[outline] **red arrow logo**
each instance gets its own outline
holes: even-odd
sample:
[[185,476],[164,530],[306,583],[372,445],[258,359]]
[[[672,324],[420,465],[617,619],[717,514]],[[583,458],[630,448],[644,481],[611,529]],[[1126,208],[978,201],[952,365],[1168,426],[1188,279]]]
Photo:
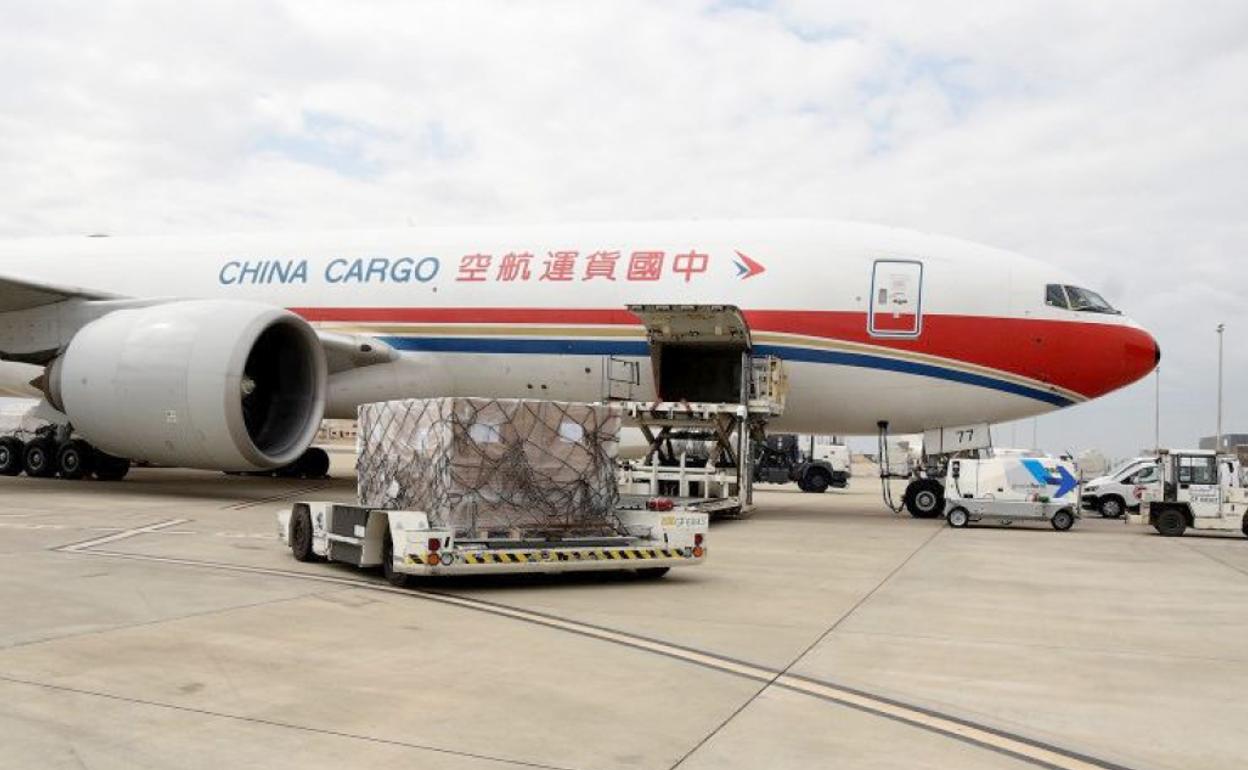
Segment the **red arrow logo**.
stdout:
[[765,272],[766,268],[740,251],[736,251],[738,259],[733,261],[737,268],[739,278],[744,280]]

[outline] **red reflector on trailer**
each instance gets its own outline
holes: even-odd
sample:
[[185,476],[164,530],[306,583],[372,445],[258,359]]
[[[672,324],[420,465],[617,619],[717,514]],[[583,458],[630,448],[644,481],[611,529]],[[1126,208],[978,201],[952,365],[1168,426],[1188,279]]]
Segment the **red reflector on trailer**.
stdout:
[[703,542],[703,534],[699,533],[695,533],[694,538],[694,542],[695,546],[701,546]]
[[648,510],[661,512],[672,511],[675,505],[671,499],[661,498],[652,498],[647,501],[647,506]]
[[427,544],[427,550],[431,552],[436,552],[440,550],[441,544],[440,539],[436,538],[429,538]]

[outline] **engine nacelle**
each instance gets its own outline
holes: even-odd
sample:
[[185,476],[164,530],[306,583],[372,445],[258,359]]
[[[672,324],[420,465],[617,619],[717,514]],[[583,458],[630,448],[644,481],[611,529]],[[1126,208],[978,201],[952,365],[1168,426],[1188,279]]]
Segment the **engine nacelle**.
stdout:
[[292,463],[313,441],[324,411],[327,374],[325,353],[316,334],[306,322],[288,311],[258,303],[223,300],[193,300],[115,311],[82,327],[47,372],[48,398],[69,417],[76,431],[109,454],[171,466],[226,470],[262,470]]

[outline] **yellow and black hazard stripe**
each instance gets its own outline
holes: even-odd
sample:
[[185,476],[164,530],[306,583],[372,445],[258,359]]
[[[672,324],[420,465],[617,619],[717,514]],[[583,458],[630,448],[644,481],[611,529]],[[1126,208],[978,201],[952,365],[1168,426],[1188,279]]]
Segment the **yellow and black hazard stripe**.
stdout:
[[464,563],[473,565],[486,564],[547,563],[592,561],[637,561],[653,559],[683,558],[686,554],[680,549],[649,549],[598,549],[576,550],[533,551],[466,552],[458,555]]

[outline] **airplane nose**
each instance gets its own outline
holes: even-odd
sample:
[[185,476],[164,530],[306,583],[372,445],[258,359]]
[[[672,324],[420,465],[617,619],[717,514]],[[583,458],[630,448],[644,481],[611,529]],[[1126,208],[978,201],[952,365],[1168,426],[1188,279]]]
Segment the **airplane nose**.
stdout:
[[1123,327],[1122,345],[1123,381],[1120,386],[1135,382],[1153,371],[1159,363],[1161,355],[1160,348],[1154,337],[1146,331],[1137,327]]

